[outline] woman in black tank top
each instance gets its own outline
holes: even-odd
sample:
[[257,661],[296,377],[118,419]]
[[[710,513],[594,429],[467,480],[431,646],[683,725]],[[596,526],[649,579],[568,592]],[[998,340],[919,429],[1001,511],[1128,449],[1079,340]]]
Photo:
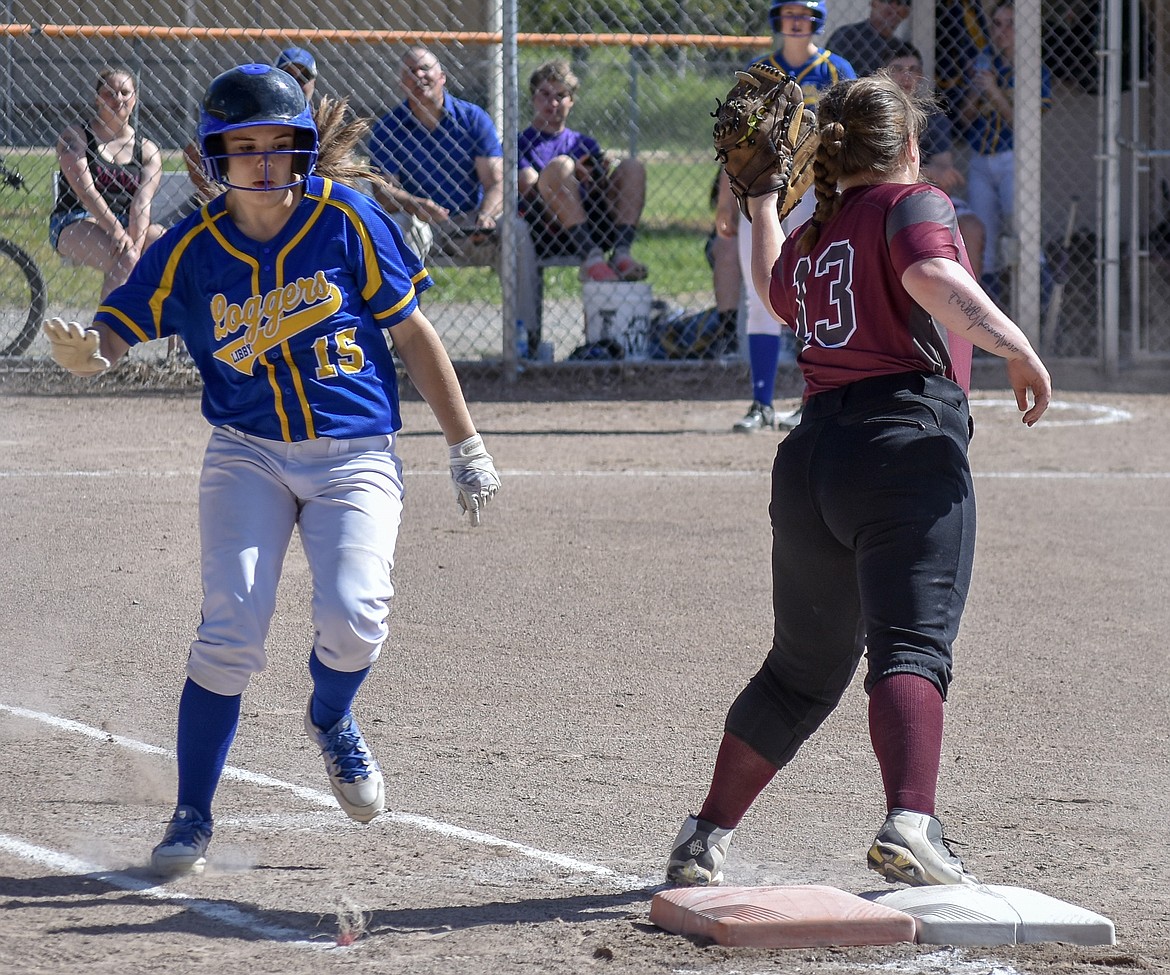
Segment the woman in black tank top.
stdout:
[[137,134],[130,122],[137,99],[137,81],[127,67],[117,66],[103,70],[97,77],[95,111],[89,123],[73,125],[61,132],[56,149],[60,166],[55,205],[50,218],[50,238],[57,251],[67,260],[100,270],[104,275],[101,298],[125,281],[144,250],[162,234],[164,228],[151,221],[151,204],[161,177],[161,156],[157,145]]

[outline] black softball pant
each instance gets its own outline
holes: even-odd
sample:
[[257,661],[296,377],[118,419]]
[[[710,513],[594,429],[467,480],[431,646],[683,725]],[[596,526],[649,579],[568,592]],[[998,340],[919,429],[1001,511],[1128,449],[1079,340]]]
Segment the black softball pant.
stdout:
[[975,500],[967,453],[972,430],[967,399],[960,387],[943,377],[903,373],[866,379],[809,398],[799,426],[780,443],[773,468],[771,500],[774,640],[763,666],[731,706],[725,728],[780,768],[837,706],[864,653],[868,657],[867,692],[880,680],[895,673],[915,673],[933,682],[945,700],[952,672],[952,648],[969,588],[975,543]]

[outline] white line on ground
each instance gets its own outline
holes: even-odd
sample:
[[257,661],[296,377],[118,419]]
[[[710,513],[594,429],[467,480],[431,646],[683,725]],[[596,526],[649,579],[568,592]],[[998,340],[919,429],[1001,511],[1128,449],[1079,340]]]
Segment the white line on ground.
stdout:
[[[571,857],[543,850],[485,833],[460,827],[424,816],[390,810],[378,818],[374,824],[393,823],[471,843],[510,850],[532,859],[572,871],[605,878],[625,887],[645,886],[646,880],[634,876],[618,874],[610,868]],[[65,718],[16,706],[0,703],[0,712],[46,724],[61,730],[112,743],[133,751],[175,759],[174,751],[108,732]],[[288,792],[311,804],[337,809],[337,802],[331,794],[232,766],[226,766],[223,774],[225,778]]]
[[[840,968],[852,972],[867,971],[889,975],[936,975],[941,972],[950,975],[1026,975],[1010,965],[983,958],[964,959],[964,948],[947,948],[914,957],[893,960],[885,962],[863,962],[851,961],[841,964]],[[726,975],[788,975],[789,969],[764,969],[760,970],[732,970]],[[674,969],[671,975],[712,975],[704,969]],[[834,963],[829,962],[830,971],[837,967]]]
[[119,871],[112,871],[69,855],[30,844],[14,837],[0,833],[0,849],[27,861],[63,874],[88,876],[117,889],[141,894],[157,901],[174,904],[197,913],[213,921],[250,932],[270,940],[306,947],[321,948],[333,947],[332,943],[306,940],[300,932],[264,921],[237,907],[221,902],[210,902],[171,890]]
[[[507,477],[609,478],[668,478],[691,479],[724,478],[769,478],[771,471],[765,467],[754,470],[624,470],[618,471],[501,469],[501,474]],[[974,477],[994,479],[1157,480],[1170,478],[1170,471],[973,471]],[[139,480],[143,478],[189,476],[195,480],[199,475],[198,471],[123,470],[114,471],[0,471],[0,478],[95,478],[124,477]],[[448,471],[406,471],[406,477],[450,477]]]
[[[1051,402],[1048,407],[1049,413],[1041,421],[1044,427],[1056,427],[1104,425],[1126,422],[1134,418],[1129,411],[1103,404],[1077,403],[1056,400]],[[988,407],[1004,409],[1015,415],[1020,413],[1014,399],[970,399],[971,407]],[[1056,419],[1053,413],[1083,411],[1089,413],[1090,417],[1073,417],[1069,419]]]

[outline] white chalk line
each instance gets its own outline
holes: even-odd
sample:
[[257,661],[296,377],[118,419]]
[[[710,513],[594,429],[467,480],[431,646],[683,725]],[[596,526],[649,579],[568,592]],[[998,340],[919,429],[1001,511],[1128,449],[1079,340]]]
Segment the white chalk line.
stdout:
[[272,940],[297,946],[317,948],[335,947],[327,942],[306,940],[300,932],[266,922],[244,910],[229,904],[212,902],[174,891],[119,871],[113,871],[70,855],[31,844],[12,836],[0,833],[0,849],[24,860],[66,875],[86,875],[117,889],[140,894],[150,899],[173,904],[201,915],[215,922]]
[[[840,966],[851,971],[868,971],[886,973],[890,975],[933,975],[944,972],[948,975],[1025,975],[1011,965],[980,958],[965,960],[963,949],[948,948],[914,957],[881,962],[849,962]],[[787,975],[790,969],[771,968],[759,970],[731,970],[726,975]],[[702,969],[686,968],[673,970],[671,975],[710,975]],[[829,962],[830,970],[839,966]]]
[[[574,470],[562,471],[500,468],[502,477],[600,479],[612,478],[715,479],[770,478],[770,470],[762,467],[754,470],[636,470],[626,469],[618,471]],[[976,471],[972,473],[976,479],[1095,480],[1107,481],[1146,480],[1162,480],[1170,478],[1170,471]],[[155,477],[183,477],[198,478],[199,471],[122,470],[115,471],[0,471],[0,479],[107,478],[129,478],[140,480]],[[448,471],[407,471],[406,477],[450,477]]]
[[[1055,400],[1050,402],[1047,412],[1040,422],[1045,427],[1057,427],[1107,425],[1131,421],[1134,417],[1129,411],[1105,404],[1081,403]],[[971,407],[986,407],[1003,409],[1016,416],[1020,412],[1014,399],[970,399]],[[1051,413],[1082,411],[1089,413],[1089,417],[1076,417],[1069,419],[1056,419]]]
[[[568,856],[540,849],[482,832],[468,829],[420,815],[390,810],[378,817],[373,824],[393,823],[475,844],[510,850],[534,860],[580,873],[606,878],[623,885],[644,885],[642,878],[620,875],[610,868]],[[24,708],[0,703],[0,712],[46,724],[58,729],[114,744],[129,750],[176,760],[175,752],[54,715]],[[288,792],[311,804],[337,810],[339,806],[332,794],[229,765],[224,767],[223,778]]]
[[[746,470],[702,470],[690,469],[554,470],[512,469],[501,467],[503,477],[549,478],[642,478],[713,479],[767,478],[771,473],[765,468]],[[1072,480],[1158,480],[1170,478],[1170,471],[974,471],[975,478],[1000,479]],[[199,470],[119,470],[12,471],[0,470],[0,478],[172,478],[181,477],[198,478]],[[1049,407],[1050,413],[1081,411],[1089,413],[1088,417],[1060,420],[1047,415],[1042,422],[1045,427],[1103,425],[1127,422],[1134,417],[1129,411],[1105,404],[1053,401]],[[1010,399],[973,399],[970,406],[1001,409],[1014,415],[1019,413],[1015,401]],[[406,477],[449,477],[446,470],[408,471]]]

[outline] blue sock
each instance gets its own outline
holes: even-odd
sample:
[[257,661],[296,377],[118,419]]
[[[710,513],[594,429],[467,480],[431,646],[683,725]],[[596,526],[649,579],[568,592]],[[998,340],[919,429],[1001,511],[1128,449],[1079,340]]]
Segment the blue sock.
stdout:
[[310,655],[309,670],[314,686],[311,702],[312,721],[319,728],[327,731],[350,712],[354,698],[369,671],[368,667],[355,672],[344,672],[331,669],[322,663],[314,650]]
[[178,773],[178,805],[191,806],[210,821],[212,801],[238,726],[242,695],[224,696],[206,690],[188,677],[182,691],[179,707],[177,741]]
[[748,338],[748,348],[752,383],[753,399],[765,405],[771,406],[773,402],[776,376],[779,362],[780,344],[780,335],[750,334]]

